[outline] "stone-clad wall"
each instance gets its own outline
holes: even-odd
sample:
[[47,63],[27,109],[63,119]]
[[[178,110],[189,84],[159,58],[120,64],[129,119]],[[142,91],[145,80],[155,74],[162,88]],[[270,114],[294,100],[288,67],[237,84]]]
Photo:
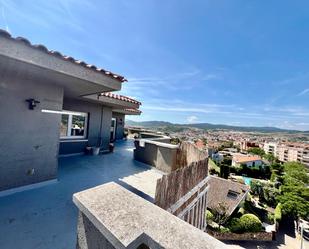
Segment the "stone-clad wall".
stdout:
[[220,233],[212,231],[207,231],[209,234],[216,238],[220,240],[224,240],[251,241],[272,241],[274,237],[274,234],[271,232],[266,232],[248,233],[244,233],[240,234],[234,233]]

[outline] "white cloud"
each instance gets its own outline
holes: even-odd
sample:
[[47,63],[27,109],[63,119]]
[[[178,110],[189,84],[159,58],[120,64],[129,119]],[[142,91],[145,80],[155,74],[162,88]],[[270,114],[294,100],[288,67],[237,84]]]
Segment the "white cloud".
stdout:
[[196,123],[198,121],[198,117],[193,115],[194,116],[188,116],[187,118],[187,122],[190,123]]
[[305,89],[298,94],[297,96],[300,96],[305,95],[309,93],[309,88]]

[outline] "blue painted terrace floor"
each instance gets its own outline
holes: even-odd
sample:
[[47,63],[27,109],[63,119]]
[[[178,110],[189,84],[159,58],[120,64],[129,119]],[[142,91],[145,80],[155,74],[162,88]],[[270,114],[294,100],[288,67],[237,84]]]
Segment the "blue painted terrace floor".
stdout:
[[0,198],[0,248],[3,249],[71,249],[75,248],[76,238],[77,217],[78,211],[72,201],[72,197],[73,193],[102,184],[112,181],[120,183],[132,191],[150,200],[152,198],[118,179],[129,179],[129,184],[134,176],[140,181],[143,173],[152,171],[149,166],[133,160],[133,142],[129,140],[117,143],[114,153],[94,157],[90,156],[81,156],[62,158],[59,161],[58,182],[54,184],[36,189],[30,190]]

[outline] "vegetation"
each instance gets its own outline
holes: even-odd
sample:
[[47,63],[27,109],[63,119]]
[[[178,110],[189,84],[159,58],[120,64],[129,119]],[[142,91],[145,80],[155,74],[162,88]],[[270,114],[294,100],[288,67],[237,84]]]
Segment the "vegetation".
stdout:
[[171,139],[170,143],[176,145],[177,145],[181,143],[181,140],[177,137],[175,138],[171,138]]
[[252,148],[248,149],[248,153],[261,156],[262,158],[265,154],[265,153],[263,149],[256,147],[257,148]]
[[230,173],[230,166],[232,163],[232,159],[228,157],[225,157],[221,163],[219,164],[220,168],[220,177],[227,179]]
[[212,211],[206,210],[206,220],[207,224],[210,224],[213,220],[214,222],[214,215],[210,212]]
[[214,221],[219,225],[219,230],[221,226],[224,225],[228,218],[229,217],[227,213],[228,209],[226,205],[223,203],[219,203],[217,207],[213,209],[212,208],[213,220]]
[[281,205],[282,207],[281,203],[278,203],[275,209],[274,218],[275,221],[280,222],[282,218],[282,210],[280,209],[282,209]]
[[235,173],[237,175],[245,175],[249,177],[258,178],[269,179],[271,176],[271,171],[270,167],[266,165],[258,167],[249,167],[245,164],[243,164],[239,167],[230,167],[229,170],[231,173]]
[[208,164],[210,172],[214,174],[220,174],[220,168],[213,160],[209,158]]
[[251,232],[258,232],[262,230],[262,223],[258,217],[253,214],[245,214],[238,218],[232,218],[229,223],[228,227],[231,231],[236,233]]
[[221,151],[227,148],[232,148],[233,146],[233,141],[225,141],[218,149],[218,151]]
[[289,162],[284,164],[284,171],[285,173],[283,177],[283,185],[280,187],[281,193],[277,198],[277,201],[281,203],[282,214],[293,217],[294,219],[303,218],[307,218],[309,215],[309,190],[306,186],[309,182],[309,177],[306,170],[305,166],[299,163],[295,162]]

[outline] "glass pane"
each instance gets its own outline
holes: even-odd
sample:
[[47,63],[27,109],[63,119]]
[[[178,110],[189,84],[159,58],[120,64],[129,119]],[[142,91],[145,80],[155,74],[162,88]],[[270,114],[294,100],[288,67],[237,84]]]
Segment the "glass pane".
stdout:
[[60,131],[60,136],[63,137],[67,136],[68,127],[68,123],[69,115],[65,114],[62,114],[61,120]]
[[71,132],[71,136],[84,136],[85,132],[84,130],[85,128],[86,117],[82,116],[72,115],[72,121]]

